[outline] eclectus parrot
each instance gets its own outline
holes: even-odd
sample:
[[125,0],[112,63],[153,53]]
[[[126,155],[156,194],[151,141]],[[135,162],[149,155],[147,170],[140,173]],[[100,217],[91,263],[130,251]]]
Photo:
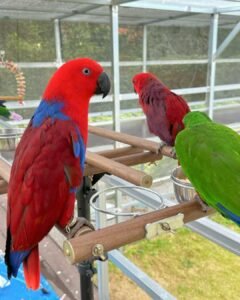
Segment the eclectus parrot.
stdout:
[[170,146],[174,146],[176,136],[184,127],[182,120],[186,113],[190,111],[189,107],[185,100],[181,96],[177,95],[171,91],[154,75],[150,73],[139,73],[134,76],[132,80],[135,92],[139,95],[139,102],[146,116],[148,125],[150,132],[159,137],[163,142],[161,145],[161,147],[166,144]]
[[41,101],[24,133],[16,150],[15,157],[12,167],[8,193],[7,226],[7,235],[5,259],[8,271],[8,277],[16,277],[20,265],[23,261],[24,274],[27,286],[32,289],[39,289],[40,269],[38,244],[55,224],[63,228],[68,228],[74,213],[75,191],[82,181],[88,133],[88,110],[90,98],[95,94],[103,94],[104,98],[110,90],[110,82],[108,77],[101,66],[93,60],[88,58],[80,58],[69,61],[61,66],[54,74],[47,85]]
[[214,208],[227,218],[240,225],[240,136],[235,131],[221,124],[211,121],[208,116],[201,112],[191,112],[186,115],[183,121],[186,128],[179,133],[176,139],[175,146],[176,154],[184,172],[196,190],[201,199],[209,205]]

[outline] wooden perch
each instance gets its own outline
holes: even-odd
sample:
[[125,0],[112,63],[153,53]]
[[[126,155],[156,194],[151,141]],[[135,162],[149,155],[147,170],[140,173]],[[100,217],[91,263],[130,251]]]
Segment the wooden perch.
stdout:
[[124,146],[126,147],[122,147],[108,150],[98,151],[97,154],[104,156],[108,158],[113,158],[128,155],[139,153],[142,153],[143,151],[143,149],[131,146]]
[[0,195],[5,194],[7,193],[8,189],[8,183],[6,181],[1,179],[0,182]]
[[9,182],[11,169],[11,164],[5,159],[1,156],[0,157],[0,177],[8,183]]
[[[148,150],[154,153],[159,153],[160,149],[159,150],[160,145],[159,143],[152,141],[147,140],[139,137],[134,136],[124,133],[117,132],[103,128],[93,126],[89,125],[88,127],[88,131],[93,134],[106,138],[121,142],[125,144],[131,145],[145,150]],[[172,147],[168,146],[164,146],[161,151],[162,154],[169,157],[173,157],[172,151]]]
[[152,183],[152,176],[148,175],[141,171],[135,170],[137,169],[130,168],[118,162],[109,159],[100,155],[88,151],[86,157],[87,162],[91,165],[96,167],[104,171],[122,178],[136,185],[147,187],[150,187]]
[[86,260],[94,256],[92,253],[94,248],[97,244],[101,244],[103,247],[105,252],[118,248],[122,246],[139,240],[144,238],[146,233],[145,228],[146,225],[164,219],[168,217],[177,215],[179,213],[184,213],[184,223],[186,223],[208,215],[215,211],[211,208],[206,212],[203,212],[202,208],[198,202],[194,200],[191,201],[186,202],[167,208],[148,213],[130,220],[94,231],[78,237],[68,240],[64,242],[64,252],[72,264]]
[[22,101],[23,100],[23,96],[1,96],[0,94],[0,100],[9,101],[15,101],[13,100]]
[[[150,152],[142,152],[141,150],[141,152],[123,156],[117,157],[112,157],[112,160],[125,165],[127,166],[131,166],[150,162],[154,162],[161,159],[162,157],[161,153],[159,154],[154,153]],[[100,168],[95,167],[97,166],[92,166],[88,164],[87,164],[85,168],[84,174],[85,176],[89,176],[100,173],[104,172],[104,169]],[[89,163],[88,157],[88,153],[87,151],[86,158],[86,162]]]

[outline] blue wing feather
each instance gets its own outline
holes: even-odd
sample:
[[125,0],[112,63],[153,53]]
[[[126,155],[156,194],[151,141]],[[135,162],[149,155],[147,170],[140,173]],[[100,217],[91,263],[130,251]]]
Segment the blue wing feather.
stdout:
[[41,125],[46,118],[52,118],[53,122],[56,119],[65,120],[69,120],[70,118],[61,111],[64,105],[64,103],[58,101],[54,101],[48,102],[43,99],[35,112],[33,117],[32,120],[32,125],[33,127],[37,127],[41,126]]

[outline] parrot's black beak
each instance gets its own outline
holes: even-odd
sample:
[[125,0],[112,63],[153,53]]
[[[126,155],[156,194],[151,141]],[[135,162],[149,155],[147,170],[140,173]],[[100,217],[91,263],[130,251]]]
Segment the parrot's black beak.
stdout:
[[95,92],[96,95],[103,94],[103,98],[108,95],[109,91],[110,91],[111,85],[108,75],[104,72],[102,72],[99,77],[97,81],[97,86]]

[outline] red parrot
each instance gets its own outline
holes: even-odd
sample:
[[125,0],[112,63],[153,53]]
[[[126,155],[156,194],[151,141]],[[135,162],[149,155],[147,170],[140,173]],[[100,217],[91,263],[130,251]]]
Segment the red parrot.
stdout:
[[190,111],[189,107],[187,103],[181,96],[177,95],[170,90],[154,75],[150,73],[139,73],[134,76],[132,80],[135,92],[139,95],[139,102],[146,116],[148,125],[150,132],[157,136],[164,142],[161,147],[166,144],[170,146],[174,146],[176,136],[184,127],[183,121],[183,117]]
[[90,98],[95,94],[103,94],[104,98],[110,90],[110,82],[108,77],[101,66],[93,60],[88,58],[78,58],[63,64],[53,75],[46,88],[41,101],[21,139],[16,151],[11,171],[8,194],[7,225],[7,234],[5,260],[7,266],[9,280],[12,275],[16,277],[20,266],[23,261],[24,274],[27,287],[38,290],[40,279],[40,268],[38,244],[54,225],[64,228],[71,223],[74,211],[75,191],[82,181],[88,132],[88,110]]

